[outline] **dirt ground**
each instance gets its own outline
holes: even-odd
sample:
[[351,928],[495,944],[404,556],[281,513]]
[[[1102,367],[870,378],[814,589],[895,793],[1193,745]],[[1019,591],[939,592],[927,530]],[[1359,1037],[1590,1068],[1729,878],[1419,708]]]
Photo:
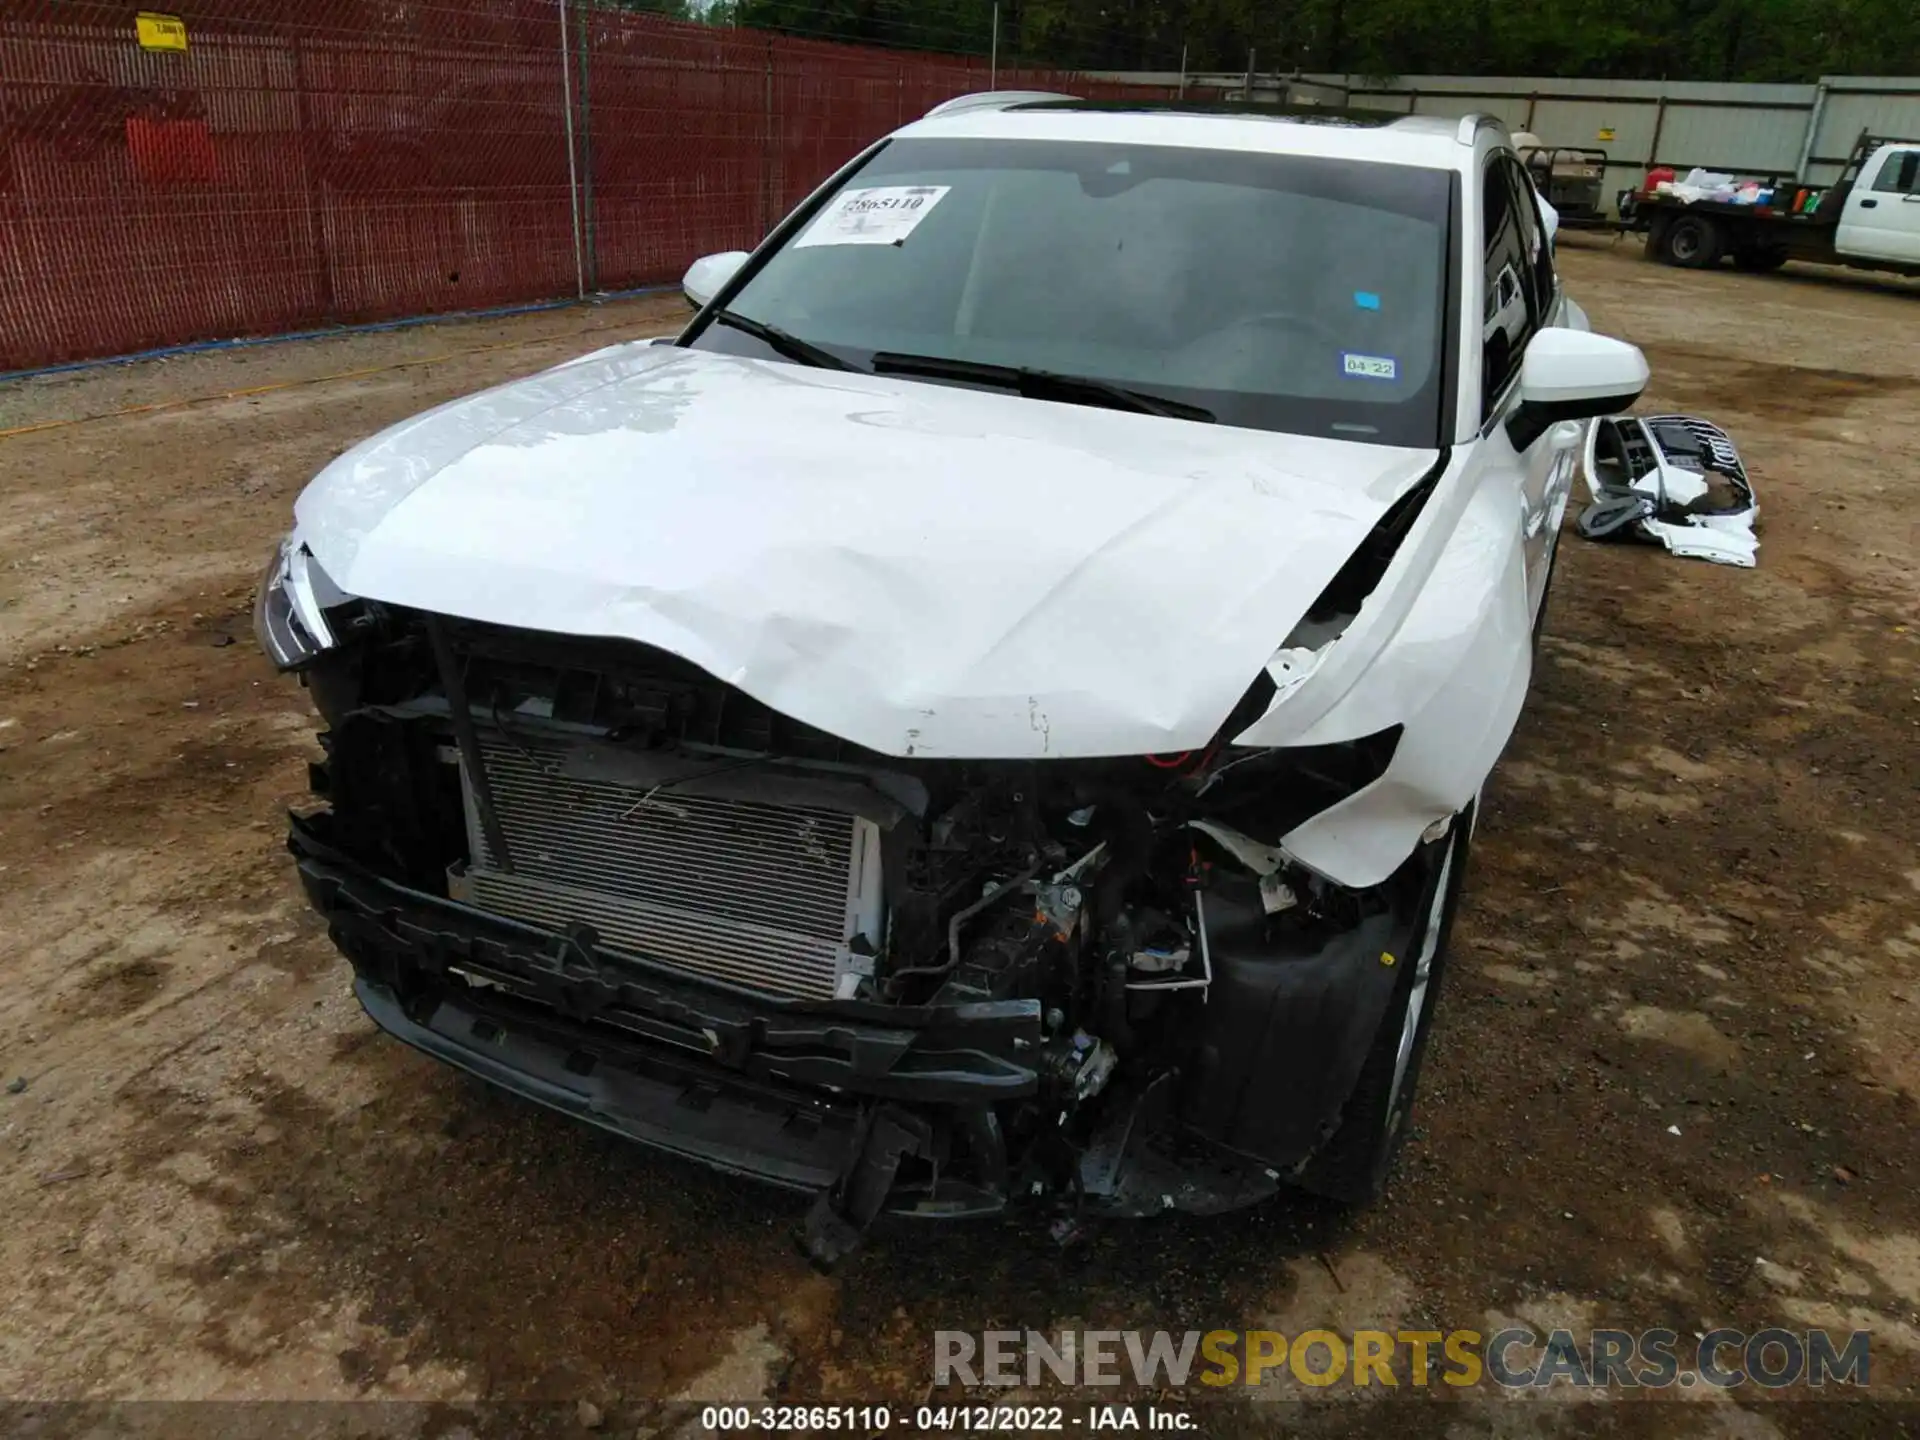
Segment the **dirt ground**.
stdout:
[[[314,753],[304,695],[256,654],[248,614],[255,577],[304,480],[346,445],[425,406],[619,339],[672,329],[683,310],[674,298],[197,356],[0,387],[0,429],[73,421],[0,440],[0,1082],[0,1396],[45,1400],[179,1397],[590,1401],[613,1417],[667,1395],[911,1403],[926,1395],[936,1328],[1499,1328],[1501,1324],[1870,1328],[1874,1397],[1920,1397],[1920,806],[1920,286],[1793,268],[1777,276],[1699,275],[1642,264],[1633,249],[1570,239],[1562,269],[1598,327],[1644,346],[1656,376],[1645,407],[1707,414],[1737,436],[1763,500],[1761,567],[1750,573],[1567,538],[1527,715],[1488,792],[1414,1135],[1386,1204],[1352,1219],[1291,1199],[1228,1219],[1103,1226],[1069,1249],[1015,1224],[884,1233],[833,1279],[812,1275],[788,1241],[801,1202],[649,1154],[492,1093],[378,1036],[348,993],[346,969],[298,898],[281,827]],[[1560,1392],[1523,1404],[1480,1389],[1420,1408],[1339,1386],[1305,1409],[1290,1381],[1209,1413],[1332,1433],[1813,1435],[1886,1432],[1914,1412],[1693,1390],[1631,1405]]]

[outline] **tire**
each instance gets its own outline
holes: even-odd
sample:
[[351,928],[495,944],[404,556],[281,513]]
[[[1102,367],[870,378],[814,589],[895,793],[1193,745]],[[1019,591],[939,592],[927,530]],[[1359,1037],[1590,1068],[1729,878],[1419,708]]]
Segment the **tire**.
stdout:
[[1723,252],[1724,238],[1720,225],[1710,217],[1683,215],[1675,218],[1664,234],[1662,256],[1668,263],[1685,268],[1705,269],[1717,264]]
[[1307,1163],[1294,1180],[1297,1187],[1350,1206],[1363,1206],[1378,1198],[1410,1128],[1409,1119],[1444,973],[1451,931],[1471,842],[1476,803],[1457,814],[1448,835],[1439,884],[1426,922],[1431,941],[1408,965],[1366,1058],[1337,1130]]
[[1740,270],[1758,273],[1776,271],[1788,261],[1788,252],[1783,248],[1758,247],[1739,250],[1733,256],[1735,267]]

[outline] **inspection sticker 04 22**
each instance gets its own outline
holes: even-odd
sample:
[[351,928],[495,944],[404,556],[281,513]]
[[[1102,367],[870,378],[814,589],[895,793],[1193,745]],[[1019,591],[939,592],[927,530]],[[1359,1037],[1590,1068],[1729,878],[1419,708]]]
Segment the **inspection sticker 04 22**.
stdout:
[[1397,379],[1397,363],[1393,358],[1360,354],[1342,351],[1343,372],[1346,376],[1389,381]]
[[824,208],[795,243],[795,248],[862,244],[895,245],[902,243],[948,192],[949,186],[886,186],[843,191]]

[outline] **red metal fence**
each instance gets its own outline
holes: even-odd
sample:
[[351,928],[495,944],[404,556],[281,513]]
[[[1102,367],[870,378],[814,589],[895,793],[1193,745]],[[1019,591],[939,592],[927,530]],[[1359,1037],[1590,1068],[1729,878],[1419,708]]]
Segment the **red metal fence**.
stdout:
[[[988,87],[987,63],[817,42],[573,4],[563,33],[560,0],[206,0],[170,5],[186,35],[137,27],[135,7],[90,0],[16,0],[0,33],[0,371],[197,340],[491,306],[672,281],[701,253],[752,246],[778,216],[865,143],[950,96]],[[1052,75],[1000,71],[1001,88],[1073,84],[1077,93],[1125,93]]]

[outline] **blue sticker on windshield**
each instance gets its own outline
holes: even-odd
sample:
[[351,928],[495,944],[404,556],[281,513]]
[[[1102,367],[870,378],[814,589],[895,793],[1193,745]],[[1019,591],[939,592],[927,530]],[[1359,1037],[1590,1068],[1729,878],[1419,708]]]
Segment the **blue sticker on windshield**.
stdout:
[[1397,364],[1394,358],[1342,352],[1343,371],[1346,376],[1377,380],[1392,381],[1397,379]]
[[1379,311],[1381,307],[1381,299],[1377,293],[1365,291],[1355,291],[1352,296],[1356,307],[1364,310]]

